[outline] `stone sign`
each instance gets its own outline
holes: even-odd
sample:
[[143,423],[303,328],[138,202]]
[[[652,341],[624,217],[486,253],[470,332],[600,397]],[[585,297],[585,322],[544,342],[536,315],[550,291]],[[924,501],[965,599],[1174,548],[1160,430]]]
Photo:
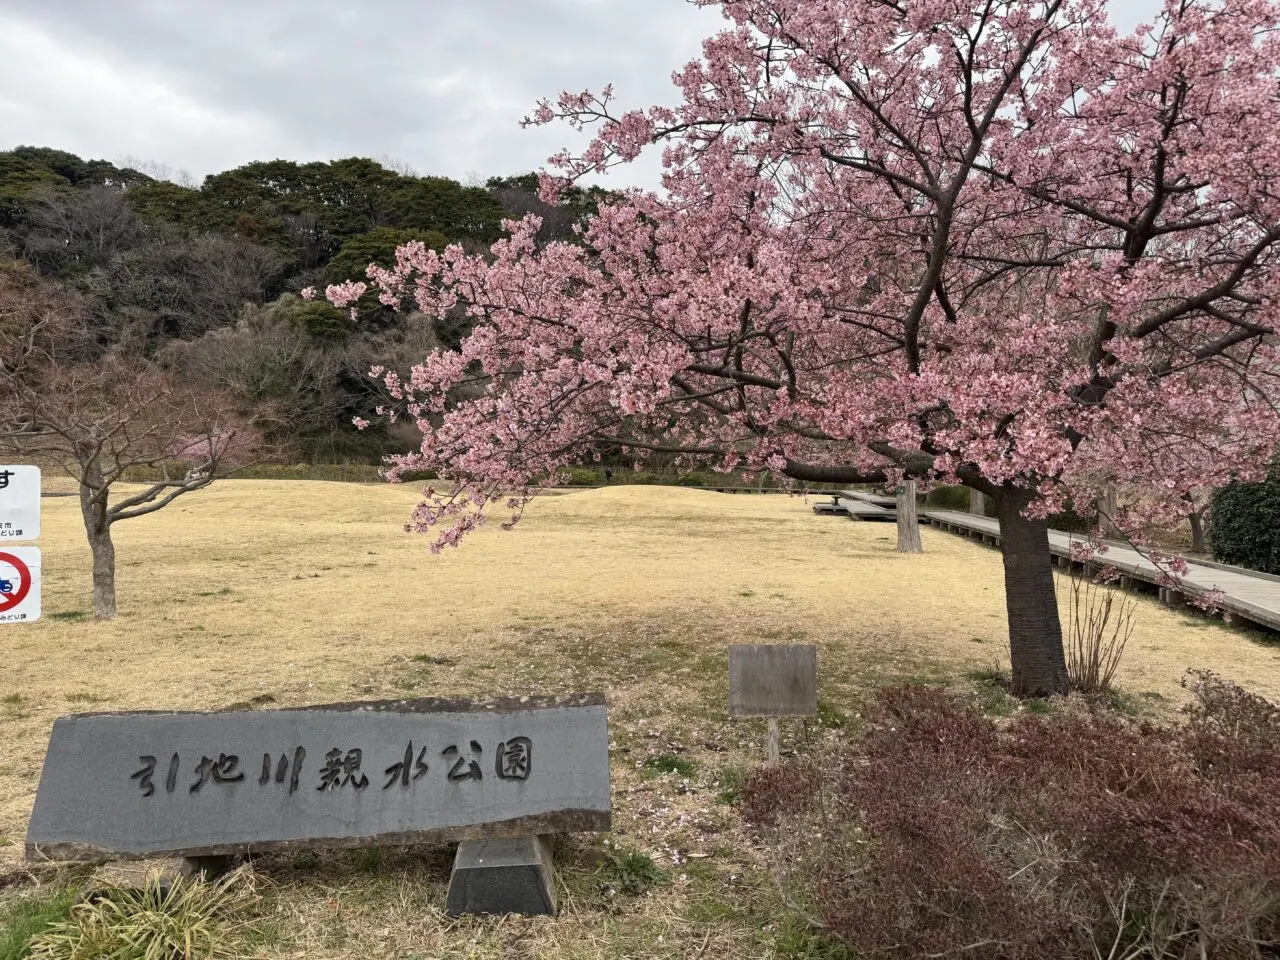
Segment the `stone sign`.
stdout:
[[18,541],[38,539],[40,530],[41,473],[38,467],[27,465],[0,465],[0,541]]
[[738,644],[729,646],[730,715],[776,717],[790,716],[813,716],[817,714],[816,647],[809,645],[759,645]]
[[29,858],[86,859],[229,855],[303,847],[347,847],[373,843],[427,843],[610,829],[611,810],[606,712],[601,694],[489,701],[427,700],[373,702],[254,712],[146,712],[67,716],[55,721],[28,831],[27,852]]

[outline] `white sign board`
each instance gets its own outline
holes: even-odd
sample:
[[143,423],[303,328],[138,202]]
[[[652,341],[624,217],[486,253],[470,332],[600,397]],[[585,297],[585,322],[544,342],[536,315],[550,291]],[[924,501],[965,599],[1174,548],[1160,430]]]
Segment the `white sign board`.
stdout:
[[39,537],[41,482],[40,468],[28,465],[0,465],[0,542],[34,540]]
[[30,622],[40,619],[40,590],[41,556],[39,548],[10,546],[0,544],[0,623],[13,622]]

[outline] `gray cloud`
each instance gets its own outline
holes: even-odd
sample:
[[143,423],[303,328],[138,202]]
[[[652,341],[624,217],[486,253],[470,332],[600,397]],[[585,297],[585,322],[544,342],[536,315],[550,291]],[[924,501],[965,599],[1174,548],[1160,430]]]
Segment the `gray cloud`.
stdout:
[[[522,129],[517,125],[539,97],[613,83],[621,104],[638,106],[675,101],[670,73],[698,54],[700,41],[723,25],[719,13],[674,0],[162,0],[0,0],[0,149],[22,143],[60,147],[87,157],[142,157],[201,176],[254,160],[284,158],[306,161],[357,155],[395,158],[422,172],[464,179],[536,170],[557,148],[582,145],[583,138],[564,126]],[[658,160],[655,153],[608,179],[614,184],[657,185]],[[1156,9],[1156,0],[1112,0],[1117,22],[1125,28]]]

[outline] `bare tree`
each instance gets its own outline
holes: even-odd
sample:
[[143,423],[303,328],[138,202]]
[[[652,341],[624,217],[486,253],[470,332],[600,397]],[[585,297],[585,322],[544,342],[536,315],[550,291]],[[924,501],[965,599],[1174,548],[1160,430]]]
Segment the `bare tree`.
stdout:
[[[96,618],[111,619],[116,615],[115,551],[110,528],[116,523],[158,511],[181,495],[203,488],[253,457],[258,446],[254,419],[240,415],[226,392],[188,386],[151,363],[116,352],[101,352],[86,323],[83,299],[39,279],[21,265],[0,267],[0,453],[61,467],[78,482],[82,516],[93,559],[93,593]],[[113,501],[113,488],[130,469],[149,467],[158,478]]]
[[[327,261],[331,253],[329,246],[330,241],[321,226],[318,218],[314,213],[304,212],[296,214],[282,214],[281,219],[284,225],[290,243],[297,253],[298,260],[296,266],[302,271],[309,271],[323,266]],[[310,285],[305,283],[298,286]]]
[[[398,174],[403,177],[420,177],[419,172],[407,161],[384,152],[377,158],[377,162],[386,169]],[[468,177],[475,177],[475,173],[469,173]],[[475,184],[481,186],[484,184]]]
[[27,223],[23,238],[24,255],[46,273],[80,273],[106,264],[116,254],[138,243],[144,234],[144,228],[121,189],[108,186],[97,186],[81,190],[52,189],[39,191],[27,201],[25,209]]
[[168,230],[156,232],[147,242],[123,251],[84,279],[82,287],[92,297],[97,322],[118,337],[121,348],[149,354],[163,339],[194,339],[213,329],[232,324],[245,303],[261,303],[280,269],[282,260],[272,250],[240,239],[212,234],[190,239]]
[[116,161],[116,166],[125,169],[131,169],[157,180],[170,182],[182,187],[193,189],[198,188],[199,184],[195,177],[185,168],[176,168],[170,164],[159,161],[143,159],[132,155],[125,155]]
[[235,327],[218,328],[193,341],[173,341],[161,352],[161,359],[173,372],[189,382],[236,395],[245,406],[260,411],[261,425],[281,443],[333,425],[347,400],[337,384],[346,371],[345,351],[325,348],[296,323],[289,322],[275,303],[260,307],[246,307]]
[[564,206],[557,206],[544,202],[537,193],[520,185],[510,184],[490,188],[491,193],[499,200],[508,216],[514,219],[520,219],[529,214],[535,214],[543,220],[536,237],[536,242],[541,246],[556,241],[570,241],[574,239],[574,226],[581,223],[583,218],[580,211]]

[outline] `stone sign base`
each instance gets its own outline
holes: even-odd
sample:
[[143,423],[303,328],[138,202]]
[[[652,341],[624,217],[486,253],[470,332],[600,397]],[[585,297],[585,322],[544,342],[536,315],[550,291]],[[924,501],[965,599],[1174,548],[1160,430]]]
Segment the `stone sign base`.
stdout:
[[99,867],[94,873],[90,882],[90,899],[99,887],[104,891],[112,889],[143,890],[158,887],[162,895],[167,895],[175,881],[191,879],[199,872],[199,867],[191,860],[176,857],[153,860],[110,862]]
[[553,860],[549,838],[544,836],[465,841],[459,844],[447,895],[446,913],[452,917],[467,914],[488,914],[557,915],[558,908]]

